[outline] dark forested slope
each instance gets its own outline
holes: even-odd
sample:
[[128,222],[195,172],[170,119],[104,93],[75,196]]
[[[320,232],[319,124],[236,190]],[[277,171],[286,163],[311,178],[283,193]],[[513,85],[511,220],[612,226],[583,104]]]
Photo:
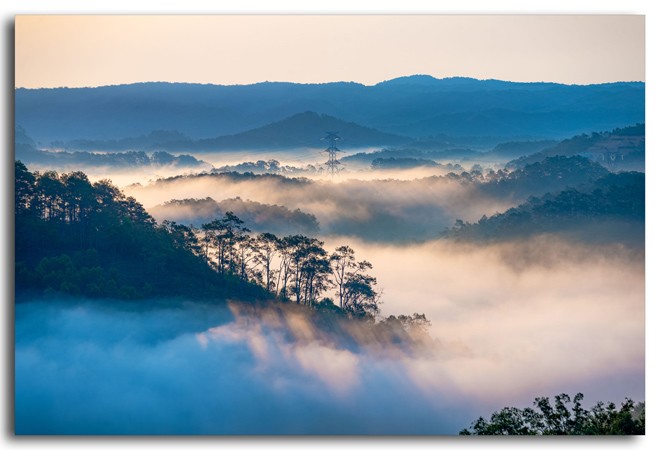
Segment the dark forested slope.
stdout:
[[60,175],[52,171],[31,174],[21,162],[16,162],[15,222],[16,221],[16,289],[50,290],[91,297],[141,298],[157,295],[184,296],[203,298],[265,298],[268,294],[258,286],[214,272],[205,261],[192,251],[196,241],[188,228],[172,223],[157,225],[155,221],[134,198],[128,197],[106,180],[92,184],[83,172],[74,172]]
[[602,242],[616,242],[636,246],[644,246],[645,194],[645,174],[637,172],[624,172],[615,174],[610,173],[592,182],[569,188],[539,197],[533,196],[519,206],[489,217],[483,216],[477,223],[467,223],[459,219],[454,227],[446,232],[447,236],[460,240],[496,240],[525,239],[532,235],[542,233],[557,233],[577,237],[583,241]]

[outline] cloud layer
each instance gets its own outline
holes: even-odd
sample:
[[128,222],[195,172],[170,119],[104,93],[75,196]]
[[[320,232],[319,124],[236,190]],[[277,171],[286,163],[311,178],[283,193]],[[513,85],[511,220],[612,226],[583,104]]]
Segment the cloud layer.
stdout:
[[435,243],[394,247],[351,241],[361,256],[374,261],[379,283],[385,290],[384,314],[424,312],[432,322],[430,346],[413,350],[376,342],[363,327],[315,328],[304,314],[230,306],[168,303],[77,302],[52,298],[16,304],[16,429],[18,433],[149,434],[455,434],[477,417],[506,406],[528,405],[535,396],[583,392],[591,402],[602,400],[644,399],[644,286],[643,257],[617,248],[580,247],[545,238],[533,242],[482,247]]

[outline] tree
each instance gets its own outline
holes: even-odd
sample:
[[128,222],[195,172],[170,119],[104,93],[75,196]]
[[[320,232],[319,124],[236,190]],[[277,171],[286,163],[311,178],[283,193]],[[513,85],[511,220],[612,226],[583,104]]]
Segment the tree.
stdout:
[[173,221],[164,220],[161,225],[168,233],[171,236],[173,244],[178,248],[183,248],[188,250],[195,255],[200,255],[201,251],[201,246],[194,228],[179,224]]
[[92,210],[96,203],[96,198],[94,189],[86,175],[83,172],[78,171],[64,174],[60,177],[63,187],[63,194],[64,220],[69,223],[80,222],[86,222]]
[[273,278],[275,276],[275,272],[272,267],[273,261],[280,246],[280,241],[278,237],[271,233],[262,233],[257,236],[255,249],[256,253],[256,259],[263,269],[264,278],[263,283],[265,288],[269,293],[275,286],[275,282]]
[[35,177],[22,162],[16,160],[15,165],[15,215],[23,215],[27,214],[35,208],[34,202],[35,182]]
[[259,278],[258,272],[254,267],[258,265],[257,256],[257,245],[256,238],[254,238],[248,234],[249,230],[244,228],[245,232],[240,234],[236,237],[236,257],[239,277],[245,281],[253,281]]
[[126,219],[130,221],[134,224],[148,227],[152,228],[152,227],[156,226],[156,222],[153,218],[135,198],[131,196],[122,201],[124,209],[127,213]]
[[337,293],[339,300],[339,307],[344,310],[345,304],[345,290],[346,282],[352,270],[356,267],[354,250],[348,246],[341,246],[336,248],[330,259],[333,276],[337,287]]
[[311,255],[305,262],[302,268],[302,288],[304,293],[302,299],[303,303],[309,305],[315,304],[321,293],[328,289],[330,282],[330,276],[331,270],[329,261],[327,257],[327,252],[321,246],[312,248]]
[[277,242],[277,247],[280,257],[280,268],[278,272],[278,276],[276,286],[276,294],[282,299],[288,298],[288,282],[291,276],[292,270],[292,264],[295,245],[297,238],[296,236],[287,236]]
[[204,234],[203,238],[205,245],[205,256],[212,268],[214,264],[210,262],[210,258],[209,249],[212,243],[215,243],[217,247],[217,260],[216,269],[218,273],[224,273],[225,263],[225,254],[228,253],[226,248],[227,246],[227,241],[225,238],[225,227],[221,220],[216,219],[207,224],[203,224],[201,228],[202,228]]
[[528,407],[523,409],[508,407],[492,414],[489,421],[480,416],[472,425],[470,429],[464,429],[458,434],[465,435],[634,435],[645,434],[645,408],[644,403],[635,404],[632,400],[626,399],[618,411],[615,404],[611,402],[606,405],[602,402],[598,402],[591,410],[587,410],[582,407],[583,394],[579,393],[571,399],[566,393],[555,396],[553,406],[548,397],[540,397],[535,399],[533,408]]
[[78,231],[80,250],[85,246],[85,240],[89,233],[90,217],[95,209],[97,200],[94,188],[87,177],[83,172],[78,171],[64,174],[60,177],[63,187],[62,200],[63,198],[64,221],[71,224],[74,224]]
[[344,297],[344,309],[357,316],[376,316],[379,310],[379,303],[380,293],[375,290],[375,286],[377,282],[376,278],[365,273],[366,269],[371,269],[372,265],[366,261],[358,262],[356,271],[349,273],[345,284]]
[[62,195],[64,191],[64,187],[61,182],[58,173],[54,171],[47,171],[42,174],[35,172],[38,208],[41,218],[48,221],[56,220],[60,220],[63,200]]
[[93,213],[94,227],[101,230],[104,226],[117,225],[121,222],[122,212],[122,207],[126,199],[122,191],[115,187],[109,179],[103,179],[94,183],[93,187],[96,198],[96,207]]
[[[316,239],[301,235],[287,236],[280,241],[279,249],[281,258],[280,262],[282,283],[281,296],[287,298],[290,292],[295,298],[296,303],[307,304],[313,304],[322,292],[328,288],[331,271],[329,259],[327,252],[323,247],[323,242]],[[293,285],[288,285],[290,280]]]
[[378,311],[378,302],[380,295],[375,289],[377,282],[376,278],[367,274],[367,270],[373,269],[372,264],[367,261],[356,262],[355,251],[348,246],[344,245],[336,248],[334,253],[330,257],[331,268],[337,290],[337,295],[339,299],[339,308],[350,312],[354,315],[367,316],[375,316]]
[[[143,298],[154,295],[187,295],[202,298],[225,298],[266,299],[268,293],[255,284],[233,279],[229,284],[227,278],[211,270],[206,260],[202,258],[196,231],[191,227],[166,221],[160,227],[135,198],[128,198],[107,179],[91,184],[83,172],[74,172],[61,174],[51,171],[42,174],[29,172],[23,164],[17,161],[15,165],[17,189],[15,225],[16,289],[37,289],[93,297]],[[242,257],[236,261],[244,261],[245,272],[249,274],[248,258]]]
[[237,242],[240,242],[242,236],[251,231],[243,226],[244,221],[239,218],[231,211],[227,211],[221,222],[219,238],[224,241],[224,247],[228,252],[226,260],[228,267],[227,271],[231,274],[236,274],[236,267],[240,264],[237,260],[235,255]]

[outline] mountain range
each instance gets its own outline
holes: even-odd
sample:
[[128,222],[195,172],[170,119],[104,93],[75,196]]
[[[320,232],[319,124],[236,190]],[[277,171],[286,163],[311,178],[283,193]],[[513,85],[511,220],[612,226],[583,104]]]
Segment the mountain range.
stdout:
[[338,132],[349,148],[361,147],[398,145],[409,142],[411,138],[386,133],[327,115],[306,111],[267,125],[236,134],[219,136],[214,138],[194,140],[180,133],[174,132],[157,131],[143,136],[112,140],[79,139],[58,144],[57,147],[69,150],[112,151],[141,150],[146,151],[155,150],[209,152],[227,150],[266,149],[275,150],[328,146],[322,141],[328,131]]
[[442,135],[502,138],[501,142],[515,138],[564,138],[580,133],[613,128],[644,122],[645,83],[626,82],[591,85],[565,85],[553,83],[523,83],[465,78],[436,79],[428,76],[419,75],[394,79],[371,86],[346,82],[317,84],[274,83],[229,86],[157,82],[87,88],[15,89],[15,123],[24,127],[37,142],[48,146],[52,141],[93,140],[115,140],[148,135],[155,130],[167,130],[189,136],[191,140],[230,145],[235,136],[246,132],[257,140],[257,130],[309,111],[377,131],[391,137],[421,139]]

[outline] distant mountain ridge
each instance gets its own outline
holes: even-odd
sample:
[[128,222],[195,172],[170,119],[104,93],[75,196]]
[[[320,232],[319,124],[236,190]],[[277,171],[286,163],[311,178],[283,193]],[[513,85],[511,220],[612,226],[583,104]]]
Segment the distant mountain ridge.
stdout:
[[403,144],[410,141],[410,138],[382,132],[375,129],[365,127],[352,122],[348,122],[328,115],[307,111],[286,118],[283,120],[237,134],[221,136],[210,139],[204,139],[191,143],[171,143],[165,148],[176,149],[179,144],[182,150],[189,148],[202,151],[261,148],[279,149],[309,147],[326,147],[323,139],[328,131],[337,132],[347,147],[353,148],[360,147]]
[[268,125],[306,111],[313,111],[387,133],[418,138],[440,135],[563,138],[592,130],[616,128],[644,121],[645,83],[627,82],[592,85],[564,85],[552,83],[523,83],[463,78],[441,79],[420,75],[394,79],[371,86],[345,82],[320,84],[268,83],[229,86],[155,82],[92,88],[19,89],[15,91],[15,124],[25,127],[37,142],[47,144],[54,140],[95,139],[121,139],[132,136],[144,136],[155,130],[174,130],[197,140],[237,134]]
[[411,138],[386,133],[327,115],[306,111],[267,125],[232,135],[225,135],[207,139],[194,140],[180,133],[172,131],[154,131],[145,136],[131,137],[118,140],[76,140],[65,142],[56,142],[55,147],[68,150],[113,151],[139,150],[143,151],[158,150],[181,151],[205,151],[259,149],[319,148],[327,146],[323,139],[328,131],[337,132],[348,148],[397,145],[410,142]]

